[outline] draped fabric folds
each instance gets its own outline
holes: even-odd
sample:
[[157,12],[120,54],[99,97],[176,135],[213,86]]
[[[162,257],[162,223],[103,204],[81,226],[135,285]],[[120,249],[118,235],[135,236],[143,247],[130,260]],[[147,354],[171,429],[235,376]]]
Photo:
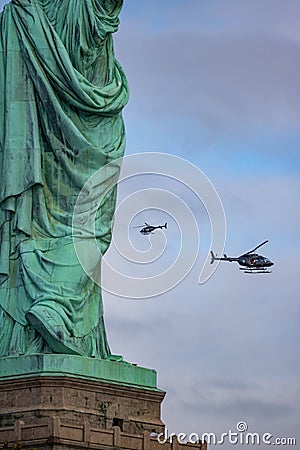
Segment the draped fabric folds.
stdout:
[[[98,169],[124,155],[125,138],[122,110],[129,98],[126,78],[114,55],[112,35],[118,28],[122,0],[12,0],[0,15],[0,168],[1,172],[0,209],[0,355],[23,354],[46,352],[70,353],[106,358],[110,353],[104,327],[101,290],[85,273],[78,261],[73,243],[72,228],[72,215],[77,197],[85,183]],[[112,223],[117,192],[114,187],[102,200],[95,225],[96,236],[103,255],[110,243]]]

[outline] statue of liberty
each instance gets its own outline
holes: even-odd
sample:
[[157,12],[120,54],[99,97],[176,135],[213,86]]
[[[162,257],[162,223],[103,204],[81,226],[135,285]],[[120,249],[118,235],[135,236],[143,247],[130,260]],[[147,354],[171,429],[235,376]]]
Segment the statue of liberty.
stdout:
[[[83,270],[77,258],[73,243],[72,216],[77,197],[88,179],[100,168],[124,155],[125,138],[122,110],[129,98],[126,78],[114,55],[112,33],[117,31],[122,0],[12,0],[4,9],[0,16],[0,122],[0,166],[1,170],[0,211],[0,356],[43,353],[62,353],[107,358],[110,354],[104,326],[101,289]],[[112,223],[115,207],[116,191],[114,187],[103,198],[96,215],[95,230],[97,240],[102,256],[110,244]]]

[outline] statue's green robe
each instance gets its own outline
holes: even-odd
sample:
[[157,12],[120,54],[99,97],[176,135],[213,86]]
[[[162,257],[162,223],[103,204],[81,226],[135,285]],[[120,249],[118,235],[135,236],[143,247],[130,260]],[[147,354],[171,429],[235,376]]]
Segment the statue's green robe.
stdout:
[[[0,210],[0,355],[48,352],[69,353],[106,358],[110,353],[104,328],[101,289],[86,274],[78,261],[73,243],[72,215],[77,196],[86,182],[100,167],[123,156],[125,142],[124,127],[121,112],[128,99],[127,80],[114,56],[112,34],[118,27],[122,0],[12,0],[0,15],[0,169],[1,173]],[[114,188],[102,201],[96,218],[95,231],[101,254],[105,252],[110,243],[116,193]]]

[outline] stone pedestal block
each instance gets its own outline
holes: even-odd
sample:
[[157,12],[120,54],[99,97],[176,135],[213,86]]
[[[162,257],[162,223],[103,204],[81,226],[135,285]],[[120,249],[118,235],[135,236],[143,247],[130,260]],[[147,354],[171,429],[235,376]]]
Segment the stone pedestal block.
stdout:
[[152,433],[163,433],[165,428],[161,418],[161,404],[166,393],[156,388],[156,371],[121,362],[97,360],[67,355],[35,355],[19,357],[0,358],[0,449],[6,441],[10,444],[7,448],[13,448],[13,443],[22,443],[22,449],[57,450],[75,450],[86,449],[109,450],[186,450],[190,448],[206,450],[205,444],[189,445],[180,444],[174,439],[172,443],[160,444]]
[[142,433],[146,430],[150,432],[154,429],[158,431],[164,430],[164,426],[160,418],[160,407],[164,396],[164,392],[100,382],[63,377],[52,377],[48,376],[8,381],[8,380],[0,382],[0,427],[13,427],[17,420],[29,424],[41,425],[45,423],[45,419],[56,417],[62,422],[70,426],[83,427],[87,421],[91,427],[112,430],[113,426],[118,426],[120,430],[130,433]]

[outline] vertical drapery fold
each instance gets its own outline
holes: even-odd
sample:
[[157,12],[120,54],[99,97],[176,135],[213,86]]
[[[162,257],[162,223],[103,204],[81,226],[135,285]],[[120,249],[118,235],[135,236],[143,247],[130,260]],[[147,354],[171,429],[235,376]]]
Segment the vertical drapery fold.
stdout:
[[[101,290],[84,272],[78,261],[73,243],[72,228],[72,216],[77,196],[87,180],[104,165],[123,156],[125,143],[125,136],[122,110],[128,99],[128,88],[126,78],[114,55],[112,35],[118,28],[122,0],[12,0],[0,15],[0,103],[0,162],[1,178],[0,201],[0,355],[40,352],[42,348],[56,352],[81,354],[106,357],[109,353],[104,326]],[[103,255],[109,245],[117,190],[113,188],[100,204],[95,227],[96,236]],[[14,343],[9,343],[5,333],[9,333]]]

